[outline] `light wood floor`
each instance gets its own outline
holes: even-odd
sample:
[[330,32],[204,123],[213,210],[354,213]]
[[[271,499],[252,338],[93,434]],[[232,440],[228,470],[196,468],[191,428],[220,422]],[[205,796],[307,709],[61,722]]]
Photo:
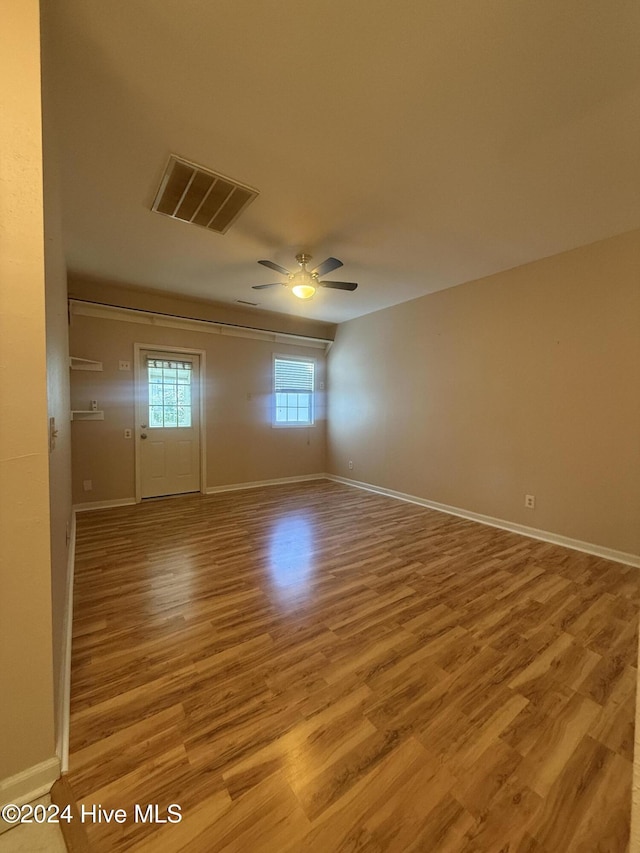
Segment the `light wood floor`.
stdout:
[[629,825],[640,571],[331,482],[323,481],[204,497],[192,496],[79,515],[78,524],[73,650],[70,781],[79,803],[133,811],[134,804],[181,805],[184,818],[180,824],[89,824],[89,837],[96,851],[269,851],[428,851],[432,853],[571,853],[621,853],[626,849]]

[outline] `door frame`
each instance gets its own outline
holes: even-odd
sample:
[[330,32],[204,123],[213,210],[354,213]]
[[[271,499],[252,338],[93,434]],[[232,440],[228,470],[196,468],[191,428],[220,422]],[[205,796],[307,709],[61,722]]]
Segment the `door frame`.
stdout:
[[140,351],[149,350],[154,351],[160,354],[193,355],[199,356],[199,381],[198,385],[199,399],[199,432],[200,454],[200,494],[206,494],[206,446],[205,399],[205,384],[206,350],[169,345],[161,343],[136,343],[134,345],[134,410],[135,426],[134,430],[135,442],[135,500],[137,504],[142,502],[140,448],[139,431],[143,416],[147,417],[141,409],[138,390],[142,377]]

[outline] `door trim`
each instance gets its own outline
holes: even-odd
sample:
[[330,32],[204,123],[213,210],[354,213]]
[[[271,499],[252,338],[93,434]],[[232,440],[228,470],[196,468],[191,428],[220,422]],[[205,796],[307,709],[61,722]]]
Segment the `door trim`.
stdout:
[[176,346],[159,343],[136,343],[134,345],[134,382],[135,452],[135,503],[140,503],[142,499],[141,490],[141,476],[139,432],[138,428],[142,420],[143,413],[141,410],[137,392],[142,376],[142,372],[140,364],[140,353],[144,350],[150,350],[165,354],[175,354],[198,355],[200,360],[199,381],[199,417],[200,461],[200,493],[205,495],[207,490],[206,479],[206,458],[205,385],[206,351],[201,349]]

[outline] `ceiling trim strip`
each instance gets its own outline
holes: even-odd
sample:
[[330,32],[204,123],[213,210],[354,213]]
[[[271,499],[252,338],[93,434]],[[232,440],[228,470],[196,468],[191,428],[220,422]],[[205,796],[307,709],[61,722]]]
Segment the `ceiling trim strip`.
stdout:
[[280,343],[287,343],[315,349],[327,350],[332,341],[328,339],[310,337],[212,321],[146,311],[141,309],[129,308],[75,299],[69,299],[70,316],[85,316],[132,323],[192,331]]

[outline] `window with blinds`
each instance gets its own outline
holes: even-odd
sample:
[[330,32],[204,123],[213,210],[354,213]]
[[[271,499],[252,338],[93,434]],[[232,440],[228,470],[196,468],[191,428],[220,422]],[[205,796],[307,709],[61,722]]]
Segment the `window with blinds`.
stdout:
[[149,406],[149,419],[148,424],[150,428],[176,428],[192,426],[192,404],[191,389],[193,366],[190,361],[181,361],[153,358],[147,358]]
[[274,426],[308,426],[314,424],[314,387],[315,361],[308,359],[292,358],[281,356],[274,356]]

